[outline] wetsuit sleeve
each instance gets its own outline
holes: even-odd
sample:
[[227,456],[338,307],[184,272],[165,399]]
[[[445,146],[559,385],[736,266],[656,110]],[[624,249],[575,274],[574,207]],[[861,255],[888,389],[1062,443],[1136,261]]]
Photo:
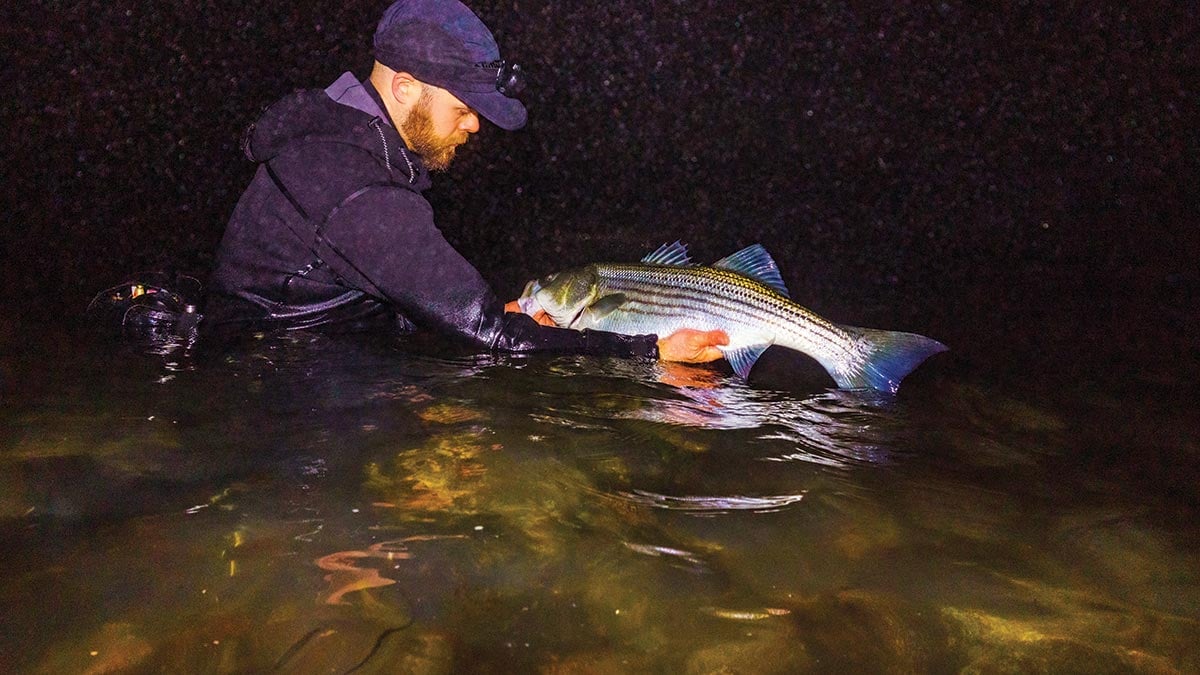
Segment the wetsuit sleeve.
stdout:
[[433,222],[432,208],[421,195],[399,187],[379,185],[357,191],[330,213],[317,239],[322,257],[348,284],[390,302],[420,326],[431,328],[495,350],[519,352],[530,351],[553,351],[629,357],[658,358],[656,336],[627,336],[598,331],[577,331],[541,326],[524,314],[507,313],[478,271],[449,244]]

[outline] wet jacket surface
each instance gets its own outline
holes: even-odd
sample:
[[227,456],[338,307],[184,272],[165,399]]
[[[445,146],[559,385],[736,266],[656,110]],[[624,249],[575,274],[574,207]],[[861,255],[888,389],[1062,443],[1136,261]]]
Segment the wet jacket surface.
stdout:
[[422,194],[432,183],[420,157],[408,149],[387,116],[369,82],[361,83],[348,72],[327,89],[296,92],[269,107],[246,135],[245,151],[260,166],[235,208],[219,248],[204,323],[261,328],[300,328],[368,321],[395,322],[402,327],[434,330],[486,348],[507,351],[552,351],[656,358],[654,336],[631,337],[594,331],[581,332],[540,326],[526,315],[507,313],[478,271],[449,244],[434,223],[432,208]]

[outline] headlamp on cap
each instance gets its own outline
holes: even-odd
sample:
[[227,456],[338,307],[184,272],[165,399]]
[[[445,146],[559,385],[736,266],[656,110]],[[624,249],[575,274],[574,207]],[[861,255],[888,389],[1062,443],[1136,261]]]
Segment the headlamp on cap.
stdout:
[[524,90],[527,83],[526,76],[520,65],[515,63],[510,63],[505,60],[501,59],[489,62],[477,63],[475,67],[496,70],[496,89],[502,94],[513,99]]
[[[465,22],[432,22],[416,16],[390,17],[386,14],[374,39],[375,60],[397,72],[406,72],[422,82],[445,89],[483,116],[502,128],[510,130],[521,128],[526,122],[527,112],[516,96],[527,84],[524,70],[518,65],[499,58],[499,51],[489,31],[468,9],[451,0],[428,0],[438,6],[456,8],[473,19]],[[418,5],[426,7],[420,0],[398,0],[392,7],[412,9]]]

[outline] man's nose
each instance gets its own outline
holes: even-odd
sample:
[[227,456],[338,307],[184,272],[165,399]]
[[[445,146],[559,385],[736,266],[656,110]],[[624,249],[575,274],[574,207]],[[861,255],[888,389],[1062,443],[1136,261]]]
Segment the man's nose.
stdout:
[[473,112],[463,117],[458,128],[468,133],[475,133],[479,131],[480,125],[478,116]]

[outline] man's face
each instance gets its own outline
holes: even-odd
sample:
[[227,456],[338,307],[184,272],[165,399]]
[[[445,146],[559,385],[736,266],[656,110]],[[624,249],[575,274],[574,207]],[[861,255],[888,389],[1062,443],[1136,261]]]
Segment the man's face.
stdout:
[[401,131],[413,150],[423,158],[426,165],[431,171],[444,171],[454,158],[457,146],[466,143],[470,134],[479,131],[479,120],[477,114],[450,92],[441,88],[425,85],[418,100],[401,125]]

